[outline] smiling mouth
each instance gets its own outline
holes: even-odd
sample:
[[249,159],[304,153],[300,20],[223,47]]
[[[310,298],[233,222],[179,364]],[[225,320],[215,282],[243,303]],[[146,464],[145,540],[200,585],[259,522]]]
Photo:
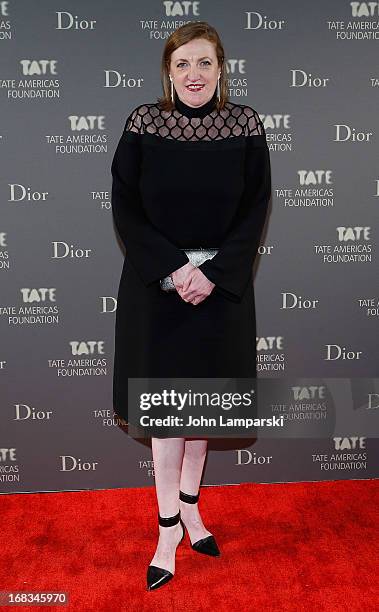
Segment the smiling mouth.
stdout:
[[193,86],[195,85],[189,85],[191,86],[186,86],[187,89],[192,92],[197,92],[203,89],[204,85],[199,85]]

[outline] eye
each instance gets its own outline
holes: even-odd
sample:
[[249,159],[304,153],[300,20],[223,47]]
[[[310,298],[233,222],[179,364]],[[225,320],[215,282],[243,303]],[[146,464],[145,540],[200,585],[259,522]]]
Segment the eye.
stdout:
[[[211,62],[208,60],[204,60],[201,62],[202,64],[211,65]],[[176,66],[179,68],[187,63],[188,62],[181,62]]]

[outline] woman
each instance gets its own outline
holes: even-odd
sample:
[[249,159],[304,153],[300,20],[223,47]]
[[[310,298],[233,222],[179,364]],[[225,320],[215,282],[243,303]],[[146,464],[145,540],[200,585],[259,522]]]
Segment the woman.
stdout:
[[[229,102],[226,93],[226,73],[223,47],[216,30],[205,22],[192,22],[180,27],[168,38],[163,52],[161,73],[164,95],[158,102],[139,105],[129,115],[112,163],[112,206],[115,223],[126,250],[117,301],[114,371],[114,410],[128,422],[127,396],[129,377],[216,377],[256,377],[256,330],[252,270],[266,216],[271,191],[269,154],[262,122],[254,108]],[[193,550],[213,557],[220,554],[215,538],[202,522],[197,503],[208,439],[152,438],[152,446],[158,507],[159,541],[147,572],[147,590],[159,588],[173,577],[175,570],[175,551],[187,528]],[[191,264],[184,250],[193,247],[218,248],[217,254],[197,267]],[[170,274],[176,290],[170,293],[163,291],[159,281]]]

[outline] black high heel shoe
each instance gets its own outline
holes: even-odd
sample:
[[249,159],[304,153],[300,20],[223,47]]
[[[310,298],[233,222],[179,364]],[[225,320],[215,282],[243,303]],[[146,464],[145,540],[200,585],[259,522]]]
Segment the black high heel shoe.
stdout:
[[[205,554],[211,556],[220,556],[221,554],[215,539],[213,535],[211,535],[199,540],[191,545],[192,549],[197,552]],[[190,495],[179,491],[179,498],[182,502],[193,504],[197,503],[199,498],[200,492],[196,495]]]
[[[166,569],[158,567],[159,566],[149,565],[147,572],[147,590],[151,590],[156,589],[162,586],[172,579],[174,575]],[[184,538],[185,534],[185,530],[184,525],[180,517],[180,509],[177,515],[171,517],[163,518],[158,514],[158,519],[159,525],[166,527],[174,526],[180,521],[183,530],[183,534],[178,544],[179,545]]]

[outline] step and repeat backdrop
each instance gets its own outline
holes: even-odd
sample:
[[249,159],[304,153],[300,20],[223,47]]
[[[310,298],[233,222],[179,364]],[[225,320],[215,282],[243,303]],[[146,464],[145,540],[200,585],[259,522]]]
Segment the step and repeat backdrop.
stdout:
[[154,486],[154,471],[149,440],[135,440],[112,410],[112,382],[116,297],[124,256],[111,218],[111,162],[127,116],[136,105],[154,101],[161,95],[160,62],[165,40],[175,28],[190,21],[205,20],[217,29],[225,46],[230,100],[255,107],[264,123],[271,155],[272,200],[255,273],[258,376],[277,382],[270,412],[287,422],[286,437],[262,429],[254,439],[211,440],[203,484],[214,485],[247,482],[282,482],[377,478],[379,474],[378,226],[379,186],[378,144],[379,46],[379,2],[352,2],[345,0],[309,2],[183,1],[150,2],[47,0],[34,1],[0,0],[1,207],[0,224],[0,489],[2,493]]

